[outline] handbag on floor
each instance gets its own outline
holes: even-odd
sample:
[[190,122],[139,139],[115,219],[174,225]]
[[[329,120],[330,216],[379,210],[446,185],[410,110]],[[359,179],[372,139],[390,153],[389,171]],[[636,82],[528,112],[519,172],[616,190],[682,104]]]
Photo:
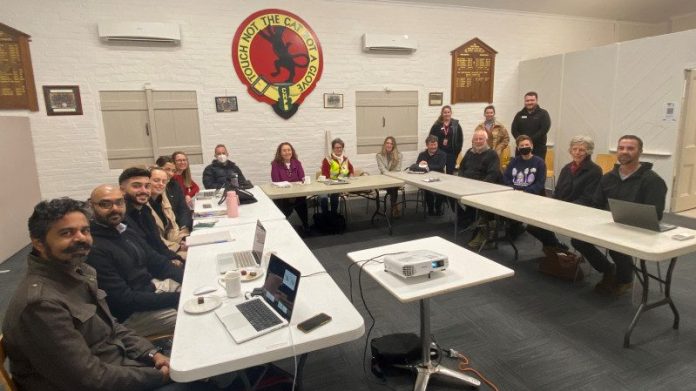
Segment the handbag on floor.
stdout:
[[572,281],[581,281],[584,277],[584,273],[579,264],[584,261],[583,256],[559,247],[544,246],[543,251],[545,256],[541,261],[539,265],[539,271],[557,278]]

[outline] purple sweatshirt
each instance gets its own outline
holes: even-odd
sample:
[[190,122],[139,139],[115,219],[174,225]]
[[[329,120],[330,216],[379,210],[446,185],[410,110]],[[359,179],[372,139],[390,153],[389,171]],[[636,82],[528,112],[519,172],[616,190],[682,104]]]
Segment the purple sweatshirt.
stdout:
[[280,182],[284,181],[293,182],[302,182],[305,175],[301,162],[295,159],[291,159],[289,170],[284,162],[279,164],[275,161],[271,163],[271,178],[273,182]]

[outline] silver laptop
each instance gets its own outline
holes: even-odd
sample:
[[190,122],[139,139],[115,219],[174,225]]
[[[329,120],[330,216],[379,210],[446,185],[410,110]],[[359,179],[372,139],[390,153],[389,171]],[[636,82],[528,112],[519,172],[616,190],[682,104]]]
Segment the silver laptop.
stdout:
[[261,295],[235,305],[231,303],[224,305],[215,311],[216,315],[230,334],[236,343],[241,343],[281,328],[289,324],[295,304],[300,280],[300,272],[275,255],[274,253],[270,259]]
[[610,209],[614,222],[655,231],[662,232],[677,228],[677,226],[659,222],[657,212],[654,205],[643,204],[615,199],[608,199]]
[[217,269],[218,273],[223,274],[228,271],[248,267],[260,267],[263,255],[266,237],[266,230],[259,219],[257,222],[252,249],[243,251],[235,252],[221,253],[217,255]]

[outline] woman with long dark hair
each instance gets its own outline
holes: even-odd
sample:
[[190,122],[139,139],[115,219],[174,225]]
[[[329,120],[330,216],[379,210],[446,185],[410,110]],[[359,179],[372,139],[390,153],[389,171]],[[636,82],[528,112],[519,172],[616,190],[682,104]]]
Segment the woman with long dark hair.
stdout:
[[438,118],[432,126],[429,134],[438,137],[438,148],[447,154],[446,167],[446,174],[454,174],[456,159],[462,149],[463,141],[463,132],[458,120],[452,118],[452,111],[451,106],[447,105],[442,107],[441,112]]
[[[274,159],[271,163],[271,178],[273,182],[281,182],[285,181],[293,183],[300,183],[304,181],[305,174],[301,163],[298,158],[293,146],[288,142],[284,142],[278,145]],[[302,223],[303,228],[305,232],[309,231],[308,214],[307,202],[306,197],[298,197],[294,198],[290,198],[274,200],[274,202],[284,214],[287,218],[295,210]]]

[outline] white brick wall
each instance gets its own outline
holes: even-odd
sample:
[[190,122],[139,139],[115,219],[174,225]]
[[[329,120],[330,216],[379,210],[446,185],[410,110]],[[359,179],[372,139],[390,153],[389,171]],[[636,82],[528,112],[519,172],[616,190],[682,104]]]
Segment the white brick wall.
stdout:
[[[478,37],[498,51],[494,97],[499,119],[508,124],[522,103],[517,82],[519,61],[611,43],[618,39],[615,31],[618,24],[612,21],[481,10],[456,7],[353,1],[306,0],[301,2],[210,0],[199,2],[172,0],[164,3],[138,0],[100,1],[66,0],[58,2],[25,0],[7,2],[3,7],[3,22],[32,36],[31,51],[41,112],[4,111],[0,115],[26,115],[30,117],[42,195],[46,198],[67,195],[84,199],[96,184],[115,181],[120,171],[108,169],[98,91],[110,89],[142,89],[147,82],[155,89],[195,89],[198,93],[202,142],[206,159],[212,158],[212,148],[218,143],[227,143],[232,158],[255,183],[268,182],[270,161],[279,142],[289,141],[294,144],[308,173],[317,170],[324,152],[323,143],[325,130],[346,141],[347,153],[359,167],[375,172],[373,154],[355,156],[355,90],[419,90],[419,133],[424,138],[440,109],[426,106],[428,92],[443,92],[447,102],[450,92],[450,51],[473,37]],[[234,72],[230,56],[231,39],[239,23],[250,14],[264,8],[280,8],[295,13],[307,21],[318,35],[324,54],[324,71],[318,86],[289,121],[277,116],[268,105],[259,103],[250,97]],[[174,48],[102,45],[97,36],[97,23],[103,21],[177,22],[182,26],[182,46]],[[80,85],[84,116],[46,117],[41,86],[51,84]],[[419,49],[412,55],[365,54],[361,51],[360,40],[364,32],[407,34],[418,42]],[[454,107],[454,117],[460,119],[467,137],[481,118],[484,104],[459,104]],[[214,96],[233,95],[238,97],[239,112],[217,113],[214,107]],[[323,110],[323,92],[344,93],[344,110]],[[656,26],[631,24],[631,37],[656,33]],[[195,166],[194,175],[199,179],[203,166]],[[406,160],[415,159],[415,153],[407,153]]]

